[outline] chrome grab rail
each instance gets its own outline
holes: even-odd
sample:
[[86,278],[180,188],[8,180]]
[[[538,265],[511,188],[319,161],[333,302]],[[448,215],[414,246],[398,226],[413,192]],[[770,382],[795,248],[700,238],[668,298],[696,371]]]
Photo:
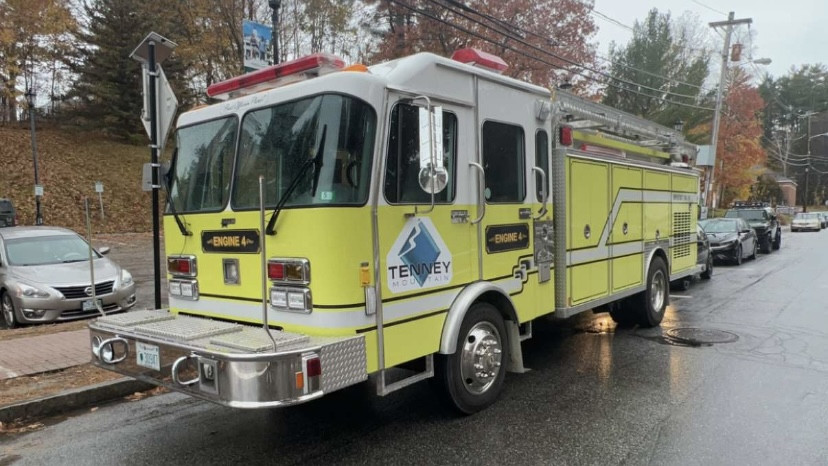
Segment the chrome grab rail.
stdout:
[[259,180],[260,224],[261,250],[261,257],[262,289],[262,306],[263,328],[273,345],[273,350],[277,351],[277,344],[275,339],[270,330],[268,320],[268,308],[269,300],[267,284],[268,282],[268,265],[267,250],[266,246],[267,238],[265,226],[265,212],[264,189],[264,176],[259,175]]
[[485,209],[486,211],[485,202],[485,171],[482,165],[478,163],[474,162],[469,162],[470,166],[476,169],[480,172],[479,184],[478,201],[478,209],[480,213],[478,218],[469,223],[474,224],[480,223],[485,215]]
[[[102,362],[106,364],[116,364],[125,360],[129,353],[129,344],[126,339],[119,337],[115,337],[102,341],[97,348],[93,348],[93,354]],[[116,358],[114,357],[116,352],[114,343],[119,343],[123,344],[124,350],[124,354],[120,357]],[[109,346],[109,356],[106,356],[104,349]]]
[[180,380],[178,373],[179,367],[185,362],[190,359],[194,359],[197,358],[193,355],[189,355],[187,356],[183,356],[176,359],[171,368],[171,377],[173,382],[179,385],[184,386],[189,386],[199,382],[201,376],[196,376],[195,378],[188,380]]
[[541,175],[542,188],[541,192],[542,194],[542,198],[541,200],[542,206],[537,215],[533,219],[538,220],[544,216],[548,211],[547,207],[548,197],[548,192],[547,179],[545,171],[539,167],[535,166],[531,169],[537,173]]

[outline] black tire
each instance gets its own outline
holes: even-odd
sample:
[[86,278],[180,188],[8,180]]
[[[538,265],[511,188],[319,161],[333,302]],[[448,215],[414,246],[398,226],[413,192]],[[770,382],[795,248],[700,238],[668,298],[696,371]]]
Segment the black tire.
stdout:
[[637,316],[636,320],[639,325],[643,327],[654,327],[659,325],[663,318],[666,307],[669,302],[669,275],[666,263],[661,257],[654,257],[650,265],[647,278],[646,290],[634,296],[633,299],[636,305]]
[[767,234],[762,241],[761,252],[765,254],[769,254],[771,252],[772,248],[772,240],[770,236],[770,233]]
[[743,245],[739,244],[735,252],[734,259],[734,263],[736,266],[740,266],[742,264],[743,260],[742,254],[743,252],[742,246]]
[[10,295],[6,292],[2,292],[0,299],[0,307],[2,307],[2,316],[6,329],[13,329],[19,326],[19,323],[16,315],[16,311],[13,300],[12,300]]
[[[503,319],[499,311],[490,303],[476,303],[470,308],[461,325],[458,337],[457,347],[454,353],[449,355],[437,355],[435,363],[435,374],[447,399],[456,409],[465,414],[472,414],[485,408],[494,403],[502,390],[509,356],[508,337]],[[486,365],[483,370],[474,365]],[[482,350],[485,354],[478,354]]]
[[781,231],[778,231],[776,236],[773,242],[772,249],[775,250],[779,250],[781,247],[781,242],[782,238]]
[[[756,260],[757,256],[757,245],[755,241],[752,254],[749,257],[749,259],[754,260]],[[770,243],[768,240],[768,245],[770,245]]]
[[609,313],[614,322],[615,322],[619,325],[624,326],[632,325],[636,323],[635,314],[635,304],[630,298],[626,298],[620,301],[609,304]]
[[679,291],[688,291],[691,286],[691,277],[685,277],[671,283],[671,287]]
[[706,270],[700,274],[700,278],[707,280],[711,279],[713,274],[713,259],[712,254],[709,253],[706,265]]

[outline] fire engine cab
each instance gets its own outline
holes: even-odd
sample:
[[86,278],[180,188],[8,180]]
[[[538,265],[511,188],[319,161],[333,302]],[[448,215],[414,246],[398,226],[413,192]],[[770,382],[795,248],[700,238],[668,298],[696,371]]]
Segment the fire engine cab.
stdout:
[[310,400],[371,378],[381,396],[426,378],[436,377],[454,406],[468,414],[495,402],[507,372],[524,372],[521,342],[532,337],[532,321],[542,316],[567,317],[589,310],[608,310],[616,321],[659,326],[669,301],[669,282],[697,272],[695,235],[698,204],[698,174],[690,167],[696,150],[675,131],[560,90],[551,90],[500,75],[507,66],[499,57],[465,48],[449,59],[426,52],[365,68],[322,53],[291,61],[210,86],[207,93],[218,102],[179,116],[164,221],[170,309],[137,311],[98,318],[90,324],[92,353],[98,366],[223,405],[241,408],[285,406]]

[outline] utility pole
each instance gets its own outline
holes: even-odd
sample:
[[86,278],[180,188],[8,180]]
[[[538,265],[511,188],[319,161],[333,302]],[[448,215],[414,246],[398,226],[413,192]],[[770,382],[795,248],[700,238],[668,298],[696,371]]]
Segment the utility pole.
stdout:
[[[707,179],[705,190],[705,204],[709,207],[716,207],[711,204],[710,195],[712,185],[715,172],[715,161],[717,157],[717,146],[721,113],[721,109],[723,98],[723,92],[727,76],[727,69],[731,45],[731,39],[734,26],[753,23],[751,18],[735,19],[735,13],[730,11],[727,21],[713,22],[709,23],[709,26],[715,29],[721,27],[726,28],[725,35],[724,46],[722,50],[722,61],[720,75],[720,82],[717,91],[717,97],[712,128],[711,147],[714,163],[711,168],[711,172]],[[724,169],[723,162],[720,165],[720,172]]]
[[279,34],[278,25],[279,11],[281,4],[281,0],[269,0],[268,3],[272,10],[272,39],[273,63],[274,65],[279,63]]
[[35,225],[43,225],[43,220],[41,206],[42,187],[40,186],[38,164],[36,139],[35,122],[35,107],[36,95],[33,89],[29,88],[26,92],[25,95],[28,105],[28,110],[30,119],[31,137],[32,153],[34,169],[35,194],[36,208],[36,214]]

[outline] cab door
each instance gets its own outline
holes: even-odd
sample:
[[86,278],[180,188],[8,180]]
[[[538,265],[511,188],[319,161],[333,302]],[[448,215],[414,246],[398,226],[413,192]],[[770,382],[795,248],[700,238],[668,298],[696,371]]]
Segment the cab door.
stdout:
[[537,278],[530,275],[534,268],[534,253],[532,245],[532,237],[535,193],[531,175],[534,164],[534,142],[536,125],[533,113],[534,99],[525,92],[484,80],[479,80],[477,100],[478,112],[477,128],[479,136],[479,164],[482,168],[484,213],[479,227],[480,254],[482,266],[482,279],[498,285],[511,296],[521,322],[531,319],[537,315],[535,297]]
[[385,153],[380,155],[383,159],[383,174],[379,191],[378,212],[378,236],[382,286],[385,367],[389,367],[438,351],[443,324],[449,307],[463,286],[477,279],[471,260],[475,253],[470,216],[475,212],[468,187],[470,180],[466,162],[461,166],[459,161],[467,159],[472,143],[473,115],[468,108],[431,99],[430,107],[442,106],[443,167],[447,176],[444,188],[432,196],[421,187],[419,111],[424,107],[421,100],[398,96],[392,99],[387,116]]

